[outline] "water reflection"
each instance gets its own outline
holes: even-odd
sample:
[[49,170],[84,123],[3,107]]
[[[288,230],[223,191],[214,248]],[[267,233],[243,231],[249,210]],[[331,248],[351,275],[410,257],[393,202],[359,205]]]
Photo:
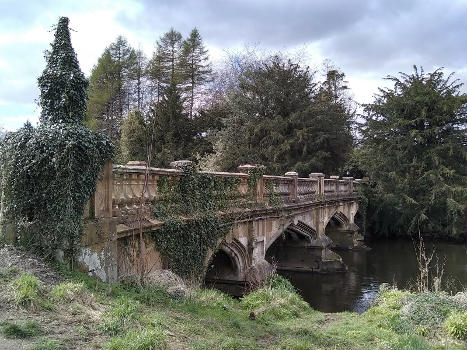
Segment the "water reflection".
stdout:
[[[368,251],[340,251],[339,253],[348,267],[348,271],[343,273],[329,274],[322,274],[298,272],[279,272],[291,281],[303,297],[313,308],[325,312],[353,311],[361,313],[367,310],[376,295],[380,284],[385,282],[396,285],[400,288],[407,288],[414,286],[418,272],[416,259],[412,242],[408,240],[392,241],[387,240],[369,243],[373,250]],[[452,293],[463,290],[467,286],[466,279],[467,264],[466,259],[466,246],[450,243],[436,243],[436,251],[440,261],[444,262],[444,279],[443,288]],[[427,249],[431,249],[432,244],[426,243]]]

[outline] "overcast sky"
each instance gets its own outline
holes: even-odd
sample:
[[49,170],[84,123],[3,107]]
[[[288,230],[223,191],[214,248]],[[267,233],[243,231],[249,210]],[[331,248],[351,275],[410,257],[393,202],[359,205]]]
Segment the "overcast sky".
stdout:
[[69,16],[73,44],[82,69],[87,76],[103,51],[118,35],[124,35],[135,48],[140,47],[150,57],[156,40],[172,26],[186,36],[193,27],[198,28],[214,61],[221,61],[225,53],[253,45],[271,51],[303,52],[308,63],[315,68],[327,57],[345,73],[355,99],[361,103],[369,102],[379,86],[387,84],[383,79],[386,75],[396,75],[399,71],[411,72],[413,64],[422,65],[427,72],[444,66],[446,73],[457,72],[456,77],[467,83],[467,0],[210,0],[136,0],[130,1],[60,0],[0,0],[0,126],[12,131],[23,125],[26,120],[37,123],[39,110],[35,102],[38,98],[37,78],[45,67],[43,55],[53,38],[52,25],[57,23],[59,16]]

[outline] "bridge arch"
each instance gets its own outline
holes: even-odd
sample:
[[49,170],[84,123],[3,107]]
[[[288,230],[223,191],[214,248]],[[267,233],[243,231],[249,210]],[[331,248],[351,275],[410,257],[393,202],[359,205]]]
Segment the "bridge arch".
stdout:
[[244,278],[246,269],[249,265],[247,251],[244,245],[237,239],[233,239],[232,242],[222,241],[216,250],[211,253],[207,260],[208,261],[204,277],[205,281],[242,281]]

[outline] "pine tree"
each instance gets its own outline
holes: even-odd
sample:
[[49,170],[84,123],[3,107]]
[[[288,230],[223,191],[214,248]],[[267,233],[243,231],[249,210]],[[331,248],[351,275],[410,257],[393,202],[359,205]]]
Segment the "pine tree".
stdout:
[[192,119],[196,91],[200,86],[212,79],[212,70],[209,61],[208,53],[203,44],[202,39],[197,29],[194,28],[187,39],[183,41],[183,47],[180,64],[182,70],[189,94],[188,98],[189,104],[189,115]]
[[122,126],[121,141],[121,158],[122,164],[132,160],[146,160],[147,156],[148,134],[147,127],[142,114],[140,111],[134,111],[129,113],[128,117],[124,121]]
[[70,20],[66,17],[60,17],[55,34],[55,38],[51,46],[51,51],[46,53],[46,67],[41,75],[38,79],[38,83],[40,91],[39,103],[41,107],[41,111],[40,122],[45,123],[50,122],[54,123],[61,122],[82,122],[86,109],[86,100],[88,83],[84,75],[79,66],[76,54],[71,44],[70,34],[68,26]]

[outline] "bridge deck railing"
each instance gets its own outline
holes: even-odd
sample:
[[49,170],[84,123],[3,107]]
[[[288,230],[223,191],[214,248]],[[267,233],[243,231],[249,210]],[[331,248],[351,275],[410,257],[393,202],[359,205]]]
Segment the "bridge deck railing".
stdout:
[[[116,217],[129,216],[141,209],[150,210],[150,204],[162,199],[159,184],[162,179],[175,179],[183,175],[183,171],[179,168],[168,169],[147,167],[142,162],[131,162],[127,165],[113,165],[109,163],[105,166],[102,177],[98,182],[96,191],[89,204],[88,217]],[[282,176],[263,175],[257,178],[256,188],[249,188],[248,179],[253,175],[252,170],[258,166],[239,166],[240,172],[236,173],[228,172],[202,172],[213,176],[239,179],[238,183],[237,198],[247,198],[257,203],[270,203],[273,197],[280,199],[280,203],[286,203],[328,200],[355,196],[356,188],[362,182],[349,177],[340,178],[336,176],[326,179],[322,173],[312,173],[309,178],[299,178],[297,173],[289,172]]]

